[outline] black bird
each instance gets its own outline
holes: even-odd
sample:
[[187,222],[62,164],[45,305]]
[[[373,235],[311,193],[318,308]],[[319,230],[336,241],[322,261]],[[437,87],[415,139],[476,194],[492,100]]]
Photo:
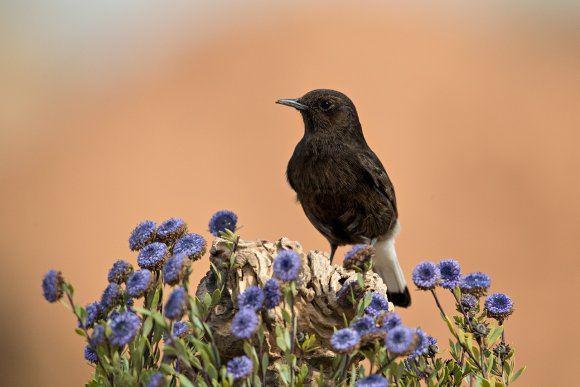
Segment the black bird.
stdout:
[[336,90],[312,90],[299,99],[280,99],[276,103],[296,108],[302,115],[305,128],[304,136],[297,145],[287,167],[287,179],[302,206],[307,217],[317,230],[325,236],[331,247],[331,262],[338,246],[350,244],[374,244],[376,252],[374,269],[387,284],[389,300],[398,306],[407,307],[411,302],[409,291],[395,251],[395,238],[399,230],[398,214],[394,188],[382,164],[365,140],[355,106],[347,96]]

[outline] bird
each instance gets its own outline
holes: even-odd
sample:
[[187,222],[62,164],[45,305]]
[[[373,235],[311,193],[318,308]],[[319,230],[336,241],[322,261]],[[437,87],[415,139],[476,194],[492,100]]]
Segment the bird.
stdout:
[[374,270],[383,280],[387,286],[387,297],[395,306],[408,307],[412,302],[403,271],[398,260],[395,248],[395,239],[400,229],[395,191],[392,183],[382,163],[366,142],[354,103],[343,92],[327,89],[315,89],[298,98],[277,100],[276,103],[292,107],[299,111],[304,121],[304,134],[296,146],[287,166],[286,176],[290,187],[294,190],[306,216],[312,224],[330,243],[330,260],[331,264],[338,246],[358,244],[372,244],[375,249]]

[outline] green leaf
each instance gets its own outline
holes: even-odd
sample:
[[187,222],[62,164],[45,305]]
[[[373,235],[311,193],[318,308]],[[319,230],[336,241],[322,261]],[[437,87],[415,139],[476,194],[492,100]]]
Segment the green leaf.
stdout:
[[510,378],[510,382],[512,383],[516,381],[520,376],[526,368],[525,366],[521,368]]
[[149,310],[144,308],[133,306],[132,309],[139,313],[143,315],[149,316],[153,313]]
[[82,337],[86,337],[86,335],[84,331],[80,328],[76,328],[75,331],[78,335]]
[[143,336],[147,337],[151,331],[153,324],[152,318],[150,317],[151,316],[147,317],[143,325]]
[[194,385],[189,381],[185,375],[180,374],[179,373],[178,378],[180,382],[181,386],[188,387],[194,387]]
[[487,338],[488,345],[490,346],[494,344],[496,340],[500,337],[503,331],[503,326],[497,326],[491,330]]

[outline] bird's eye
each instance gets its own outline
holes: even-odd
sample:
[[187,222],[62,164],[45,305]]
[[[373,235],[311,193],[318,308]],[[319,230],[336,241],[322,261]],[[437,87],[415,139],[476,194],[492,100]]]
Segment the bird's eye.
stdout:
[[322,111],[326,111],[330,110],[332,106],[333,106],[331,102],[327,100],[324,100],[320,102],[320,107]]

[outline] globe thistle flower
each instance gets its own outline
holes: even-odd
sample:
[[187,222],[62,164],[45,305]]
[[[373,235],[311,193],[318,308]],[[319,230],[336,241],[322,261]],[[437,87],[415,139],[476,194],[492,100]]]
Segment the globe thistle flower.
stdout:
[[360,341],[360,336],[357,331],[351,328],[345,328],[335,331],[331,338],[330,343],[333,349],[337,352],[341,353],[345,353],[350,352],[358,348]]
[[398,314],[393,312],[388,314],[384,315],[382,321],[382,327],[384,327],[387,331],[392,329],[402,324],[402,320]]
[[438,267],[441,275],[441,281],[440,286],[446,289],[452,289],[460,283],[461,279],[461,275],[460,266],[456,260],[450,259],[439,261]]
[[295,251],[291,250],[283,250],[275,257],[273,265],[273,269],[274,275],[283,281],[292,281],[296,279],[300,271],[301,267],[301,260],[299,255]]
[[113,283],[121,284],[126,281],[128,277],[133,271],[133,266],[129,263],[123,260],[117,260],[113,265],[108,274],[108,282]]
[[129,238],[129,246],[132,251],[140,250],[142,248],[146,245],[153,241],[155,237],[155,233],[156,223],[152,221],[147,220],[139,224],[132,232]]
[[478,298],[471,294],[463,294],[460,301],[461,306],[463,307],[465,311],[470,311],[476,309],[478,305]]
[[173,254],[178,255],[183,254],[187,256],[192,260],[195,261],[199,259],[205,254],[206,250],[206,241],[201,235],[192,233],[184,236],[175,242],[173,249]]
[[166,284],[171,285],[176,285],[186,278],[189,272],[191,264],[191,260],[187,258],[186,254],[178,254],[170,257],[165,264],[163,270],[163,280]]
[[110,343],[116,346],[123,346],[131,342],[134,338],[140,326],[140,320],[138,316],[131,312],[120,312],[122,313],[117,313],[112,316],[109,321],[109,325],[111,329],[111,333],[109,337]]
[[160,241],[165,243],[170,244],[180,238],[187,233],[187,225],[182,219],[178,218],[170,218],[159,225],[157,232],[157,237]]
[[255,311],[259,310],[261,308],[264,301],[264,295],[263,290],[255,286],[251,286],[246,289],[239,295],[237,300],[239,309],[249,308]]
[[494,293],[486,298],[485,303],[485,307],[487,314],[487,316],[495,319],[499,321],[502,321],[508,317],[513,313],[513,303],[510,297],[502,293]]
[[263,288],[264,296],[264,305],[267,309],[271,309],[276,307],[280,302],[281,298],[281,294],[278,281],[274,278],[267,280]]
[[211,218],[208,225],[210,233],[217,237],[218,236],[227,229],[235,233],[237,221],[237,216],[234,212],[226,210],[222,210],[215,213]]
[[[336,293],[337,303],[344,308],[353,307],[352,298],[355,300],[362,298],[364,295],[364,289],[361,288],[357,280],[351,280],[343,285]],[[350,296],[353,295],[353,297]]]
[[373,291],[371,294],[372,298],[370,304],[366,308],[364,312],[376,318],[382,311],[388,311],[388,303],[387,299],[378,293]]
[[189,302],[187,293],[184,288],[180,287],[176,287],[172,292],[169,297],[166,303],[165,308],[165,316],[172,320],[177,320],[181,318],[185,312],[187,308]]
[[414,356],[419,356],[427,354],[429,345],[428,336],[424,331],[419,328],[418,327],[415,331],[416,335],[417,338],[415,347],[411,355]]
[[468,293],[480,297],[486,294],[487,290],[490,286],[491,280],[489,276],[481,272],[475,272],[466,275],[462,277],[459,286],[463,293]]
[[93,331],[89,340],[91,347],[96,348],[99,344],[103,344],[106,341],[105,328],[103,325],[97,325],[93,330]]
[[164,387],[167,385],[165,377],[162,373],[158,372],[150,376],[149,380],[146,386],[147,387]]
[[98,362],[98,357],[96,352],[90,345],[86,345],[84,349],[84,356],[85,360],[89,361],[90,363],[95,364]]
[[356,319],[351,322],[350,327],[356,331],[361,336],[370,331],[376,327],[375,322],[375,321],[372,316],[367,315],[365,315],[361,317]]
[[105,314],[121,303],[123,298],[123,291],[120,285],[113,283],[109,283],[109,284],[102,294],[100,305],[101,311]]
[[145,295],[149,291],[153,288],[155,280],[154,276],[150,270],[144,269],[143,270],[139,270],[130,275],[126,282],[126,286],[127,292],[129,296],[135,298],[139,298]]
[[168,256],[169,251],[167,247],[164,243],[158,242],[154,242],[143,247],[138,256],[138,264],[141,268],[151,270],[159,270],[163,265]]
[[430,262],[420,262],[414,269],[412,273],[412,279],[414,283],[419,289],[423,290],[427,290],[434,289],[441,277],[438,267],[434,263]]
[[386,343],[387,350],[392,353],[397,355],[401,355],[409,352],[412,350],[415,338],[413,330],[405,326],[400,325],[394,328],[387,332]]
[[237,312],[232,320],[231,327],[231,331],[233,335],[239,339],[245,339],[249,338],[253,335],[256,330],[258,323],[258,318],[255,312],[251,309],[246,308],[241,310]]
[[380,375],[376,374],[374,374],[358,380],[355,385],[357,387],[388,387],[389,385],[389,381],[384,377]]
[[[181,338],[188,334],[190,331],[191,333],[191,327],[188,322],[182,320],[174,323],[173,328],[173,337],[176,338]],[[169,341],[170,338],[168,334],[164,332],[163,337],[165,341]]]
[[228,362],[226,366],[227,371],[230,376],[235,380],[243,379],[247,377],[252,374],[253,368],[253,364],[251,360],[246,356],[238,356],[240,357],[235,357]]
[[43,296],[48,302],[53,303],[61,299],[63,295],[63,288],[64,280],[61,272],[54,270],[49,270],[45,275],[43,279],[42,284]]
[[343,261],[343,267],[348,270],[362,271],[366,271],[370,268],[372,260],[375,254],[375,250],[373,246],[369,245],[361,244],[360,245],[356,245],[348,252],[347,252]]
[[428,336],[427,339],[428,349],[428,353],[427,353],[430,357],[434,357],[438,352],[439,350],[438,346],[438,342],[436,338],[432,336]]
[[[92,302],[94,303],[87,304],[85,308],[86,312],[87,312],[87,316],[84,327],[88,329],[88,328],[92,328],[95,323],[100,317],[100,311],[101,313],[100,307],[98,302]],[[81,328],[83,327],[81,323],[82,322],[78,322],[78,327]]]

